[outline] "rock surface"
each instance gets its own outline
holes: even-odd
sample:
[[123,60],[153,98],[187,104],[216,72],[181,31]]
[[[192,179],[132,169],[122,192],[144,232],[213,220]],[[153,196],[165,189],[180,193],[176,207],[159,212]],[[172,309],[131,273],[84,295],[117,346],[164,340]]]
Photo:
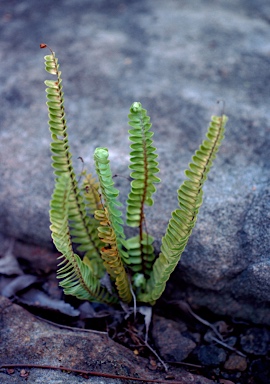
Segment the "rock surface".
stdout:
[[270,333],[268,329],[262,328],[263,329],[257,328],[250,328],[241,338],[241,346],[244,352],[249,353],[256,355],[262,355],[267,353],[270,349]]
[[[137,356],[126,348],[114,342],[104,333],[92,331],[84,331],[76,329],[64,329],[52,325],[38,319],[19,306],[11,303],[8,299],[0,297],[0,332],[1,336],[0,351],[0,365],[15,364],[20,364],[23,370],[23,364],[30,364],[60,366],[88,371],[143,378],[155,380],[163,380],[165,375],[160,372],[151,372],[146,367],[148,360]],[[28,368],[25,374],[29,374],[29,383],[68,383],[73,384],[90,382],[81,376],[66,372],[44,369],[31,368],[30,374]],[[175,378],[177,384],[189,384],[193,383],[210,384],[214,381],[180,370],[171,369],[171,373]],[[0,367],[0,380],[2,384],[19,383],[24,383],[26,379],[22,375],[22,369],[9,375],[6,369]],[[108,384],[127,383],[131,381],[91,376],[91,383]]]
[[[155,144],[158,149],[162,181],[155,198],[157,208],[148,214],[148,227],[158,240],[163,235],[170,213],[177,206],[176,191],[183,178],[183,171],[202,138],[211,115],[219,113],[221,108],[214,104],[219,97],[226,101],[226,112],[229,117],[226,139],[205,187],[205,200],[194,232],[168,291],[177,299],[182,291],[191,304],[208,307],[215,312],[270,325],[270,277],[269,242],[270,198],[269,181],[270,115],[269,111],[270,9],[268,0],[220,0],[216,2],[199,0],[194,4],[188,1],[138,1],[98,0],[94,2],[61,0],[56,3],[52,0],[40,2],[23,0],[19,2],[12,1],[1,4],[0,27],[1,34],[0,113],[0,232],[30,242],[51,246],[48,216],[49,199],[53,189],[53,177],[50,165],[50,135],[48,131],[43,80],[50,77],[43,70],[44,51],[39,51],[39,43],[45,42],[55,50],[59,59],[63,75],[67,117],[75,167],[80,170],[81,164],[77,157],[82,156],[88,169],[92,167],[92,153],[96,146],[109,146],[113,172],[126,176],[128,160],[127,114],[132,101],[140,100],[151,116],[155,132]],[[117,181],[124,203],[128,187],[125,178]]]
[[241,356],[234,354],[236,355],[230,355],[227,361],[225,362],[224,367],[229,370],[240,371],[245,371],[247,367],[247,362],[245,357]]
[[210,345],[204,346],[206,345],[199,347],[198,354],[198,358],[202,365],[207,366],[218,366],[226,360],[226,355],[225,350],[214,345]]
[[154,339],[157,349],[161,357],[166,361],[175,362],[179,362],[185,360],[192,351],[196,348],[196,344],[190,339],[182,335],[182,332],[186,330],[186,327],[181,329],[181,325],[177,322],[157,316],[156,315],[153,321],[153,326],[152,335]]

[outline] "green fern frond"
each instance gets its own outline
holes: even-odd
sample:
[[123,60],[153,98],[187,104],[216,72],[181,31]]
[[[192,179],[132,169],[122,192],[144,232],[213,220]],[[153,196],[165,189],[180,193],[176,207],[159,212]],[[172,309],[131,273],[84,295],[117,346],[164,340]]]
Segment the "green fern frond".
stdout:
[[199,149],[192,158],[192,163],[189,164],[189,169],[185,173],[189,180],[186,180],[178,190],[178,198],[180,209],[176,209],[173,213],[168,225],[165,235],[162,239],[161,252],[154,264],[152,273],[150,278],[146,284],[146,292],[141,294],[138,298],[139,301],[148,302],[155,302],[161,295],[165,288],[165,285],[171,274],[177,265],[184,250],[196,221],[198,212],[202,202],[202,188],[217,152],[224,137],[225,125],[228,118],[224,115],[220,117],[213,116],[207,133],[207,140],[204,140]]
[[126,246],[128,250],[129,257],[126,261],[126,263],[130,269],[134,272],[142,272],[144,275],[149,276],[152,269],[152,265],[155,259],[154,248],[152,244],[155,239],[151,236],[143,232],[143,239],[141,242],[139,235],[133,237],[126,240]]
[[156,148],[152,145],[153,141],[151,139],[154,133],[150,131],[151,126],[150,119],[146,111],[139,102],[134,102],[130,109],[129,120],[128,124],[133,128],[129,130],[131,145],[130,160],[132,164],[128,167],[133,170],[130,175],[134,180],[131,183],[131,191],[129,194],[127,202],[127,224],[132,227],[138,227],[142,224],[144,217],[144,204],[149,205],[153,205],[153,201],[152,196],[156,189],[154,183],[160,182],[160,179],[154,175],[159,172],[158,163],[156,160],[158,154],[155,154]]
[[129,281],[123,263],[123,259],[128,259],[128,254],[123,250],[123,246],[125,239],[123,228],[123,221],[121,217],[121,211],[117,208],[121,205],[117,200],[119,192],[113,185],[112,175],[109,163],[107,148],[97,148],[94,153],[94,157],[96,169],[104,202],[104,210],[97,210],[95,213],[95,218],[100,221],[101,226],[98,229],[98,233],[101,240],[105,245],[101,250],[101,256],[104,261],[104,266],[111,277],[115,282],[121,300],[128,303],[132,300]]
[[[133,128],[129,130],[129,138],[132,143],[130,146],[131,149],[130,156],[131,165],[129,167],[132,171],[130,175],[133,179],[131,183],[131,190],[128,196],[127,203],[127,224],[132,227],[139,227],[139,236],[134,238],[130,243],[133,248],[128,252],[131,257],[129,261],[131,266],[131,260],[135,261],[132,267],[133,270],[139,270],[139,260],[140,260],[141,270],[143,274],[147,274],[155,257],[152,245],[153,240],[149,235],[144,234],[143,227],[145,223],[144,205],[153,205],[153,200],[152,196],[156,189],[154,184],[161,181],[156,175],[159,171],[157,159],[156,149],[153,145],[153,132],[150,131],[152,125],[146,111],[139,102],[134,102],[130,108],[129,121],[129,125]],[[136,259],[133,257],[136,253]]]
[[62,260],[59,265],[60,267],[57,273],[57,277],[62,280],[59,285],[63,287],[65,294],[75,296],[80,299],[94,301],[109,303],[117,302],[117,298],[110,294],[106,289],[101,287],[99,281],[95,276],[90,266],[82,261],[79,256],[73,252],[71,237],[69,232],[68,213],[69,197],[71,189],[70,186],[70,178],[66,175],[62,175],[57,179],[54,192],[51,201],[51,206],[50,215],[52,238],[57,249],[62,255],[58,258]]
[[87,252],[89,259],[95,259],[97,264],[99,264],[99,276],[102,272],[102,263],[100,262],[99,251],[100,243],[95,231],[95,228],[91,225],[90,220],[86,213],[84,202],[75,175],[72,162],[72,158],[69,145],[64,105],[64,95],[62,89],[62,85],[61,72],[59,68],[58,60],[55,55],[51,50],[51,55],[45,56],[45,70],[50,73],[57,76],[57,81],[48,80],[44,81],[48,88],[46,90],[48,102],[47,103],[49,115],[49,126],[51,133],[52,141],[51,145],[52,157],[52,166],[57,179],[61,175],[66,174],[70,179],[70,189],[71,187],[69,202],[68,216],[74,243],[79,244],[78,251]]
[[[91,233],[92,240],[99,251],[99,253],[102,246],[103,246],[99,238],[97,229],[100,223],[94,218],[94,213],[96,209],[101,209],[102,207],[101,196],[99,192],[99,184],[93,176],[89,173],[84,172],[82,173],[83,179],[83,184],[82,182],[81,192],[84,199],[86,218],[88,225],[88,232]],[[92,265],[98,278],[102,278],[105,271],[100,255],[96,253],[93,256],[93,249],[92,244],[88,242],[87,238],[85,238],[85,243],[80,245],[78,248],[78,250],[86,252],[84,256],[84,262]],[[77,237],[81,235],[81,230],[76,231],[73,228],[72,235]],[[81,240],[78,238],[78,242]]]
[[101,256],[104,261],[104,265],[107,271],[111,278],[115,283],[120,297],[122,301],[129,303],[132,299],[128,277],[125,270],[121,256],[121,244],[119,248],[119,241],[117,242],[116,234],[109,220],[109,214],[106,208],[103,212],[102,210],[96,211],[95,217],[99,220],[101,225],[98,229],[98,233],[100,238],[105,245],[101,250]]
[[156,258],[153,245],[154,238],[146,233],[143,233],[143,240],[141,241],[139,235],[133,237],[126,240],[126,249],[127,247],[129,257],[125,261],[129,269],[133,272],[132,279],[132,284],[136,289],[136,295],[140,294],[141,291],[145,289],[146,280],[150,277],[153,265]]

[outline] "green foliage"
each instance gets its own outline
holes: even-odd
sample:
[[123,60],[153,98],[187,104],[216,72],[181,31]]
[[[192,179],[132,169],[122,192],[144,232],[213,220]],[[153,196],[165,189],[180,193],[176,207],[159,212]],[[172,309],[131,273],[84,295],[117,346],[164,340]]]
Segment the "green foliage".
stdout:
[[154,133],[150,131],[151,127],[150,118],[145,110],[139,102],[134,102],[130,109],[129,120],[128,124],[133,128],[129,130],[129,138],[132,143],[130,146],[130,160],[131,164],[129,167],[132,171],[130,175],[132,179],[130,192],[127,199],[126,220],[127,225],[139,228],[139,234],[128,241],[130,258],[127,262],[130,268],[135,272],[140,272],[149,277],[152,269],[152,265],[155,258],[154,250],[152,243],[154,239],[143,231],[145,222],[144,205],[152,206],[154,202],[152,196],[156,190],[154,183],[160,182],[160,179],[154,175],[159,172],[156,150],[151,139]]
[[60,285],[64,288],[64,292],[68,295],[73,295],[83,300],[98,301],[109,303],[117,302],[117,296],[112,295],[106,288],[102,288],[100,282],[90,264],[85,262],[76,254],[73,251],[69,227],[69,217],[68,213],[69,209],[69,199],[71,191],[70,179],[67,175],[63,174],[58,179],[55,185],[55,189],[51,201],[50,219],[52,223],[50,227],[54,243],[56,247],[61,254],[60,259],[62,260],[59,265],[58,274],[58,278],[61,279]]
[[121,217],[121,211],[117,208],[122,205],[117,200],[117,196],[119,195],[119,191],[113,187],[114,183],[112,177],[108,156],[109,156],[107,148],[96,148],[94,155],[95,165],[96,170],[99,180],[101,190],[104,201],[104,209],[95,211],[95,218],[100,221],[101,226],[98,229],[98,236],[105,245],[101,250],[101,256],[104,261],[104,265],[113,282],[114,280],[118,291],[119,297],[123,302],[129,303],[132,298],[128,277],[124,267],[123,260],[129,256],[123,249],[124,238],[123,221]]
[[180,187],[178,191],[178,196],[179,208],[173,212],[166,231],[165,235],[162,239],[161,252],[153,266],[153,271],[146,285],[146,292],[140,295],[138,299],[144,302],[153,302],[158,299],[164,290],[167,281],[178,263],[187,243],[197,219],[198,212],[201,205],[203,192],[202,188],[220,145],[224,137],[224,127],[227,120],[226,116],[218,117],[214,116],[208,129],[207,136],[207,140],[204,140],[202,144],[193,157],[188,170],[184,171],[188,179]]
[[[124,302],[129,304],[134,296],[140,302],[153,304],[161,295],[165,288],[166,283],[179,261],[194,227],[202,201],[204,184],[222,141],[227,120],[225,115],[212,117],[205,139],[195,153],[185,173],[187,178],[178,189],[179,208],[172,212],[165,234],[162,239],[160,254],[156,256],[153,245],[154,238],[147,232],[145,213],[145,207],[154,205],[153,195],[156,190],[155,184],[161,181],[156,175],[159,171],[156,150],[153,144],[153,134],[149,117],[139,101],[131,105],[129,117],[131,149],[130,154],[131,183],[126,208],[126,224],[134,229],[135,233],[133,237],[126,239],[124,231],[124,222],[122,218],[121,204],[118,200],[119,192],[114,185],[107,148],[97,148],[93,156],[97,179],[84,171],[81,175],[82,183],[78,182],[73,169],[66,124],[61,74],[55,54],[51,51],[50,55],[45,56],[45,69],[51,74],[57,77],[56,81],[46,79],[49,119],[49,124],[52,140],[51,146],[52,160],[55,176],[55,189],[52,196],[50,214],[52,238],[56,247],[61,254],[58,275],[65,293],[86,300],[109,303]],[[107,274],[110,278],[110,284],[105,283]]]
[[151,139],[154,133],[150,131],[151,126],[149,117],[146,110],[142,108],[141,103],[135,101],[130,108],[129,121],[129,125],[133,128],[128,131],[130,135],[129,140],[134,143],[130,145],[131,150],[130,155],[130,160],[132,164],[128,167],[133,170],[130,175],[133,179],[131,183],[131,191],[129,194],[127,202],[127,224],[132,227],[137,227],[142,226],[144,205],[152,206],[154,202],[153,203],[152,195],[156,190],[154,183],[160,182],[160,179],[154,175],[159,172],[157,159],[157,154],[155,154],[156,148],[152,146],[153,141]]
[[58,61],[53,52],[51,55],[45,56],[45,68],[48,72],[57,76],[57,81],[47,80],[45,81],[47,97],[47,102],[49,117],[49,124],[52,141],[51,145],[52,157],[52,164],[56,178],[56,184],[60,175],[67,175],[70,180],[70,189],[68,209],[68,217],[70,225],[70,232],[72,236],[72,242],[78,244],[78,250],[85,253],[85,257],[88,258],[90,263],[93,263],[96,276],[101,277],[104,269],[100,257],[100,250],[101,244],[97,235],[97,223],[86,214],[86,209],[83,196],[82,195],[74,172],[70,150],[67,131],[67,126],[65,117],[64,100],[62,89],[62,81]]

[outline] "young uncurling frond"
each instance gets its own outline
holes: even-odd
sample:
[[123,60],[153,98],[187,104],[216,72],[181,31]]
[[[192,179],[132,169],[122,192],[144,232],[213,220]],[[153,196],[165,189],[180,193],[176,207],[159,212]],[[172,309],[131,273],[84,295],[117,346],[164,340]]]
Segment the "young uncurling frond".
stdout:
[[104,202],[104,209],[95,211],[95,218],[99,221],[101,225],[98,229],[98,233],[101,240],[105,245],[101,250],[101,256],[104,261],[104,265],[107,271],[116,285],[120,299],[128,304],[132,300],[132,296],[128,277],[124,267],[123,260],[128,258],[128,254],[123,249],[123,245],[125,237],[122,225],[123,221],[121,217],[121,212],[118,208],[121,204],[116,200],[119,192],[114,186],[108,156],[109,156],[107,148],[96,148],[94,155],[95,164]]
[[154,264],[150,279],[147,281],[145,293],[141,294],[137,299],[146,302],[155,302],[161,295],[165,288],[166,283],[178,263],[182,253],[184,250],[196,221],[199,209],[202,203],[202,188],[217,152],[224,137],[225,125],[228,118],[224,115],[220,117],[213,116],[207,134],[207,140],[204,140],[200,147],[192,158],[192,163],[189,164],[189,168],[185,173],[188,178],[178,190],[178,199],[180,208],[174,211],[168,225],[165,235],[162,239],[161,253]]

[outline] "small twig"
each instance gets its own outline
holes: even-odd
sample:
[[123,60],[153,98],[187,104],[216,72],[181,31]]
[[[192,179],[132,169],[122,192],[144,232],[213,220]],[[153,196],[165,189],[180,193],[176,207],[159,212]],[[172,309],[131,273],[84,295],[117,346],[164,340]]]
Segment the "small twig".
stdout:
[[129,181],[131,181],[131,178],[128,176],[126,176],[122,175],[116,174],[112,176],[112,178],[121,177],[127,179]]
[[60,324],[54,322],[43,318],[36,315],[35,316],[36,318],[47,323],[57,327],[61,329],[65,329],[77,332],[93,333],[103,335],[108,336],[108,332],[94,330],[88,329],[86,329],[74,327],[69,326]]
[[82,169],[80,175],[78,179],[78,185],[80,182],[82,177],[83,171],[84,173],[84,168],[85,164],[83,158],[80,156],[76,159],[81,160],[82,164]]
[[128,376],[105,373],[93,371],[89,371],[77,369],[61,366],[39,365],[40,364],[25,364],[21,363],[23,364],[2,364],[0,365],[0,369],[5,368],[26,368],[49,369],[58,370],[76,373],[83,375],[95,376],[109,378],[125,380],[147,382],[161,384],[183,384],[183,381],[175,381],[161,380],[142,378],[137,378]]
[[138,312],[139,312],[144,316],[144,320],[146,329],[145,335],[145,339],[143,341],[142,339],[138,334],[137,336],[138,340],[139,340],[154,354],[163,366],[166,372],[168,371],[168,367],[158,354],[148,343],[148,337],[149,329],[151,321],[152,315],[152,308],[150,307],[142,306],[138,308]]
[[212,340],[228,349],[232,350],[233,351],[239,355],[243,357],[245,357],[247,356],[235,348],[233,347],[232,347],[224,342],[222,342],[222,341],[218,339],[213,336],[212,335],[211,340]]
[[133,306],[134,318],[134,322],[136,321],[137,305],[137,303],[136,296],[132,287],[132,283],[131,282],[129,278],[129,280],[130,289],[133,299]]
[[228,349],[232,350],[233,351],[239,355],[243,357],[245,357],[247,356],[240,351],[233,347],[232,347],[225,342],[222,336],[218,331],[214,325],[203,319],[199,316],[195,314],[187,303],[181,301],[181,305],[179,302],[177,303],[182,309],[186,309],[192,316],[205,325],[212,329],[212,331],[216,334],[218,338],[211,336],[211,340],[216,342]]
[[223,338],[221,334],[220,334],[214,325],[210,323],[206,320],[205,320],[193,312],[191,308],[189,307],[188,309],[191,315],[199,321],[213,330],[213,331],[217,336],[220,340],[223,340]]
[[185,362],[173,361],[165,361],[169,364],[174,365],[183,365],[196,368],[200,368],[200,369],[204,368],[203,366],[195,364]]
[[148,340],[149,328],[151,323],[152,315],[152,307],[146,306],[142,306],[138,308],[138,311],[144,316],[145,328],[146,328],[145,335],[145,342],[149,341]]
[[144,341],[145,346],[154,354],[163,366],[165,370],[165,372],[168,372],[168,366],[166,364],[161,358],[155,350],[149,345],[147,341]]
[[207,326],[212,329],[214,333],[215,333],[220,340],[223,340],[223,338],[221,334],[218,331],[215,326],[206,320],[202,318],[195,313],[193,311],[190,306],[186,302],[182,301],[174,301],[171,303],[176,303],[180,308],[187,311],[196,319],[203,324]]
[[217,104],[222,103],[223,103],[222,109],[221,112],[221,116],[223,116],[225,111],[226,104],[224,100],[222,99],[218,100],[217,99]]

